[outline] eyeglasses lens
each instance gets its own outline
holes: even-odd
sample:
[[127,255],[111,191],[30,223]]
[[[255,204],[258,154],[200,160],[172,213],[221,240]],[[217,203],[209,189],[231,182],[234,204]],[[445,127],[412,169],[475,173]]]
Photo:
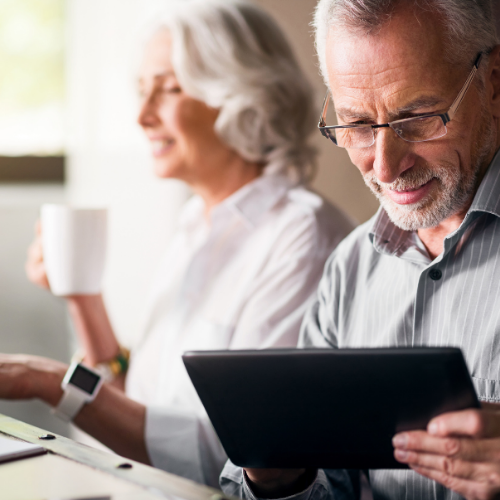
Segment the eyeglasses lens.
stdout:
[[423,142],[442,137],[447,134],[447,129],[442,120],[439,116],[415,118],[391,123],[390,126],[403,140],[410,142]]
[[359,128],[347,128],[335,129],[336,141],[334,141],[338,146],[351,149],[356,149],[370,147],[374,142],[375,138],[373,130],[371,127],[361,127]]

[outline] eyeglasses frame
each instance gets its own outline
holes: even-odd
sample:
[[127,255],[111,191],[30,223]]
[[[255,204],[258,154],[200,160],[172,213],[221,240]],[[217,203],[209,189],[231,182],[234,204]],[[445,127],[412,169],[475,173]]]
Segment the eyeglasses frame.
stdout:
[[[425,118],[441,117],[444,127],[453,119],[469,88],[479,68],[484,52],[480,52],[475,61],[467,79],[458,95],[447,112],[440,114],[431,114],[412,117],[381,124],[363,124],[327,126],[325,121],[331,94],[330,89],[328,89],[324,100],[318,128],[323,136],[333,142],[339,147],[337,143],[327,134],[326,130],[336,129],[359,128],[369,128],[373,129],[384,128],[393,128],[392,125],[414,120]],[[364,146],[359,149],[372,146],[375,141],[375,133],[373,133],[373,143],[369,146]],[[416,142],[414,141],[408,141],[397,134],[403,140],[407,142]],[[423,141],[415,141],[418,142],[426,142],[434,139],[428,139]]]

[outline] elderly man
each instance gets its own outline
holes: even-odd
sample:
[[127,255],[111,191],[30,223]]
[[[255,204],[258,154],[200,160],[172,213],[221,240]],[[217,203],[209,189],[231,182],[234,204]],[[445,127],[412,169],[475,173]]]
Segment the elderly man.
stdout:
[[[373,470],[368,473],[375,498],[394,499],[496,498],[500,493],[500,405],[500,361],[500,155],[496,155],[500,142],[500,50],[488,0],[320,0],[314,21],[321,67],[331,93],[339,125],[326,124],[324,109],[319,130],[336,144],[345,148],[382,206],[373,219],[356,229],[331,256],[319,288],[318,298],[303,322],[301,346],[323,347],[450,345],[462,348],[484,408],[441,415],[430,422],[427,431],[406,432],[394,437],[395,457],[413,470]],[[357,496],[348,471],[242,470],[228,463],[220,479],[226,492],[249,498],[343,499]]]

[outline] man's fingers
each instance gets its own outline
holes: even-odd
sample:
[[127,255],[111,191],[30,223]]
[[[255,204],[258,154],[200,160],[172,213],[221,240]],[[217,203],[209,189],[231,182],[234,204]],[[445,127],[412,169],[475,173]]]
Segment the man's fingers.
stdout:
[[486,500],[490,500],[497,497],[495,495],[500,492],[500,487],[498,483],[484,483],[447,475],[446,473],[422,467],[415,466],[411,468],[416,472],[430,479],[438,482],[448,488],[458,493],[462,496],[469,499]]
[[418,452],[445,457],[449,457],[458,459],[469,462],[500,462],[500,438],[490,439],[477,439],[454,437],[438,437],[432,436],[424,431],[414,431],[399,434],[392,440],[396,450]]
[[393,444],[396,449],[416,451],[448,456],[453,456],[459,453],[463,447],[460,439],[452,437],[446,438],[431,436],[427,431],[412,431],[398,434],[393,439]]
[[466,436],[477,438],[484,438],[500,436],[500,414],[498,411],[489,409],[469,409],[458,412],[454,412],[443,414],[435,418],[430,421],[427,429],[430,434],[436,436],[449,436],[453,435]]
[[492,411],[500,411],[500,405],[499,403],[481,402],[481,408],[485,410]]
[[456,458],[437,455],[413,452],[406,452],[399,450],[395,450],[395,458],[399,461],[407,464],[411,467],[421,467],[441,472],[450,476],[456,477],[469,480],[496,484],[500,484],[500,464],[492,463],[479,463],[466,461]]

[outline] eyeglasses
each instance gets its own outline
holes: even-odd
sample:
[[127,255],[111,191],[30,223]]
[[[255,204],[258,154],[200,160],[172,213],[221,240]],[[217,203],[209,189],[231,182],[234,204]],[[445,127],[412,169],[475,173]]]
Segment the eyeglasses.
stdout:
[[331,95],[329,90],[325,98],[318,128],[323,136],[329,139],[338,146],[349,149],[358,149],[370,147],[375,143],[376,130],[380,128],[391,128],[402,139],[408,142],[422,142],[440,138],[447,134],[447,125],[454,117],[470,86],[479,67],[483,55],[483,51],[477,56],[473,67],[464,85],[453,103],[447,112],[443,114],[432,114],[408,118],[394,121],[383,124],[359,124],[340,126],[326,126],[325,120]]

